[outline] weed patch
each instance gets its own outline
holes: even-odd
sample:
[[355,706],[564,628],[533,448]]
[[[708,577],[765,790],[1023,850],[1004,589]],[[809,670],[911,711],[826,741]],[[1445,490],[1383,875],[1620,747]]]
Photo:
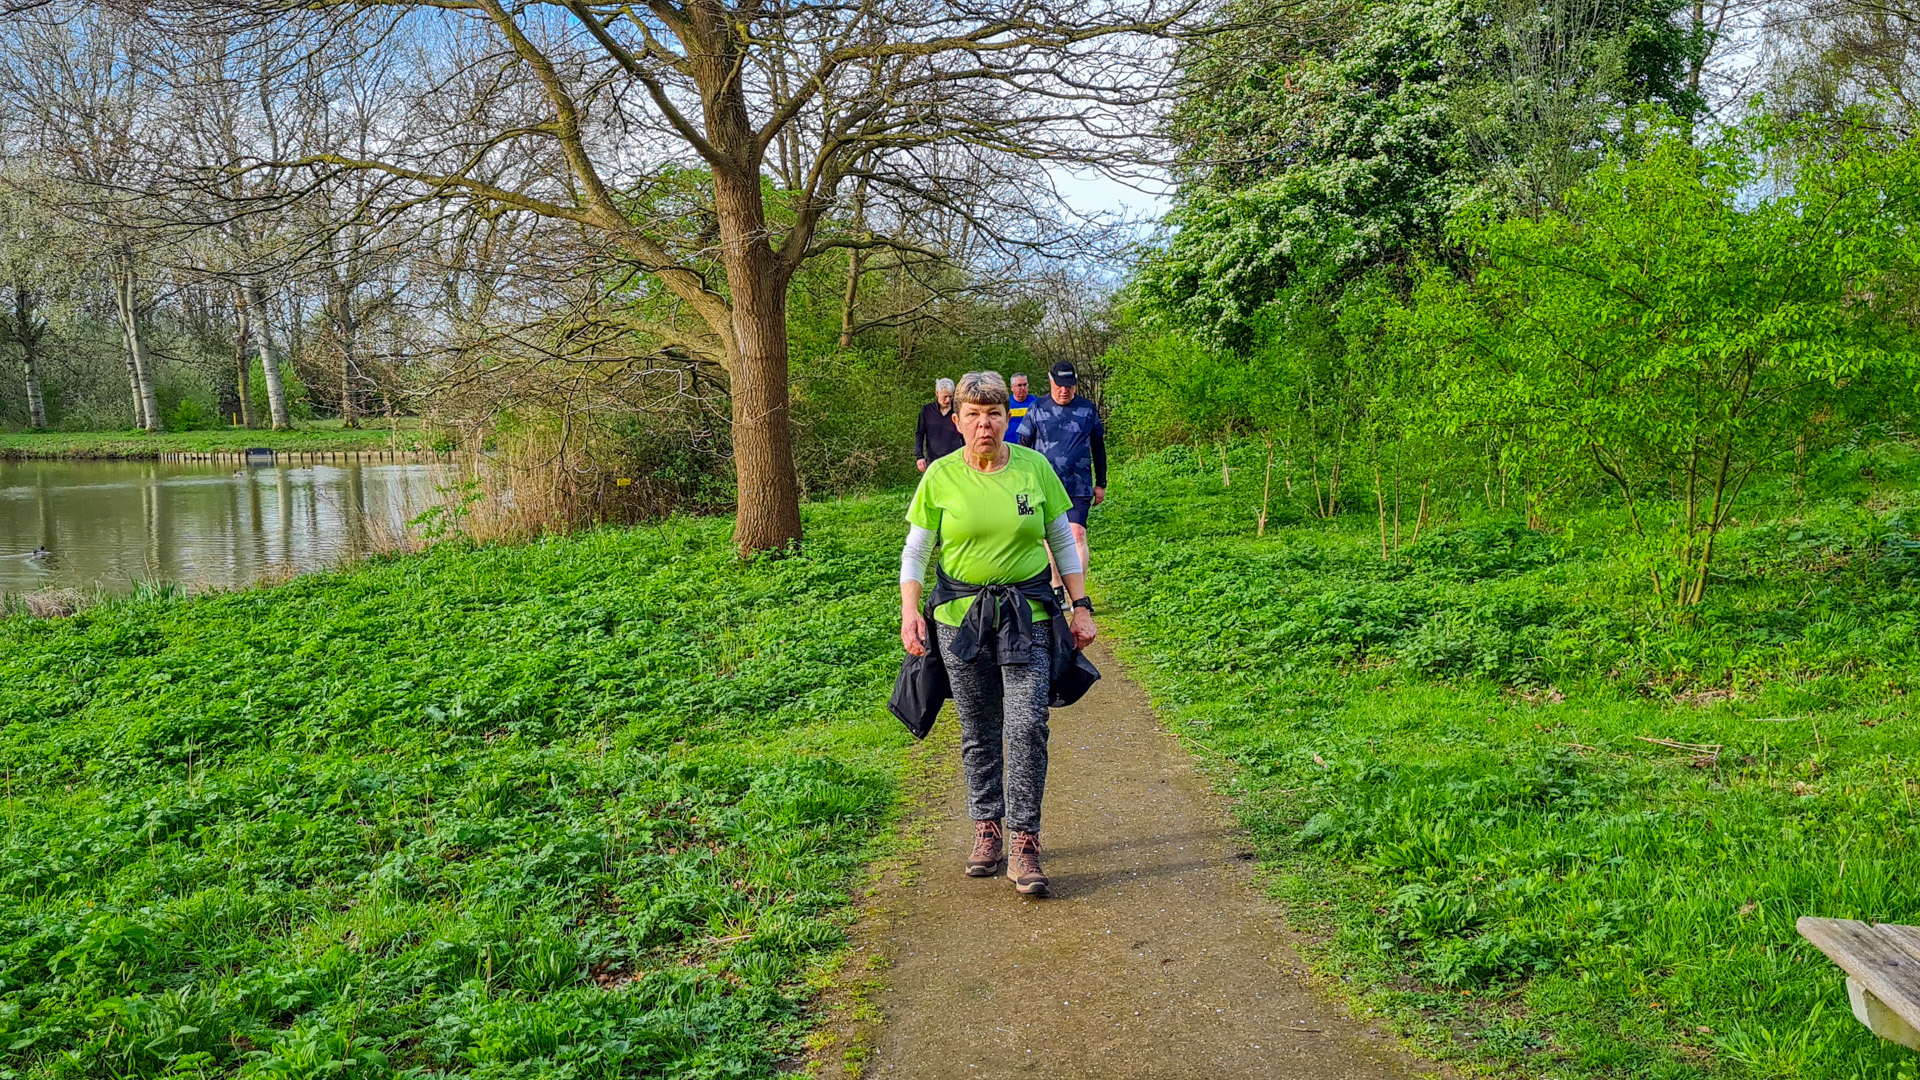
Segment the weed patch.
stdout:
[[842,942],[848,888],[896,804],[903,735],[882,710],[898,645],[889,624],[898,505],[851,503],[813,508],[806,554],[739,564],[718,521],[683,521],[511,547],[449,545],[263,591],[110,601],[58,622],[0,619],[0,760],[6,827],[0,846],[0,1076],[765,1076],[805,1038],[807,971]]
[[1463,512],[1385,563],[1371,521],[1356,517],[1225,536],[1204,523],[1248,520],[1249,498],[1178,450],[1128,466],[1095,528],[1100,585],[1124,648],[1173,724],[1211,750],[1294,922],[1324,941],[1321,958],[1436,1053],[1536,1077],[1910,1077],[1911,1055],[1876,1039],[1851,1017],[1839,972],[1793,931],[1803,913],[1920,924],[1920,826],[1911,779],[1920,730],[1900,699],[1915,674],[1904,501],[1882,488],[1877,511],[1838,502],[1800,505],[1797,524],[1732,529],[1726,574],[1691,622],[1662,617],[1603,550],[1583,548],[1573,527],[1550,536]]

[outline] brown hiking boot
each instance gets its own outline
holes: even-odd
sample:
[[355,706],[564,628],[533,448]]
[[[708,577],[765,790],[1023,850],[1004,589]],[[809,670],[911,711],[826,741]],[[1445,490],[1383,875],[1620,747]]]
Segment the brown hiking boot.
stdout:
[[1048,880],[1041,869],[1039,860],[1040,844],[1036,833],[1015,831],[1006,873],[1020,894],[1044,897],[1049,895]]
[[996,820],[976,821],[976,842],[972,853],[967,861],[966,872],[971,877],[986,877],[994,875],[1001,865],[1003,848],[1003,833],[1001,823]]

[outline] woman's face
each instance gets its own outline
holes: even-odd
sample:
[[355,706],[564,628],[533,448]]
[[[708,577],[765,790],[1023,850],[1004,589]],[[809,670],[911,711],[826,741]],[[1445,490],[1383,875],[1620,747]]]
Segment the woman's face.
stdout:
[[1010,421],[1005,404],[984,405],[969,402],[960,404],[955,414],[955,422],[969,450],[977,456],[997,455]]

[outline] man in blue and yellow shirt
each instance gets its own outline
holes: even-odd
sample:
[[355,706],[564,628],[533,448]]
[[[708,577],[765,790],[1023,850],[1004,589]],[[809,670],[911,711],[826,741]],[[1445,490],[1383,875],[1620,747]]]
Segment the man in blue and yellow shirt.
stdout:
[[1006,439],[1007,443],[1021,443],[1020,431],[1031,407],[1035,404],[1035,400],[1030,394],[1028,376],[1023,373],[1016,373],[1010,379],[1011,396],[1008,409],[1009,415],[1009,423]]

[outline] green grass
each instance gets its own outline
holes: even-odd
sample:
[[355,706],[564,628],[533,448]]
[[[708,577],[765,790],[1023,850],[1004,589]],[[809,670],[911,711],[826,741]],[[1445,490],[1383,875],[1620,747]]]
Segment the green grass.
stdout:
[[443,547],[257,591],[109,603],[67,620],[0,619],[0,1076],[685,1077],[769,1075],[806,1033],[807,974],[841,942],[849,884],[888,836],[909,738],[883,710],[898,653],[893,622],[899,500],[810,506],[806,555],[742,565],[731,556],[724,521],[685,521],[506,548]]
[[[741,566],[728,552],[724,522],[686,520],[503,549],[450,546],[261,591],[115,601],[65,621],[0,620],[0,1076],[766,1076],[801,1045],[809,973],[840,941],[849,881],[891,832],[908,740],[881,708],[897,656],[893,575],[900,498],[809,506],[807,554]],[[1913,538],[1915,455],[1885,446],[1839,456],[1808,481],[1818,500],[1766,492],[1773,510],[1732,533],[1708,605],[1689,621],[1652,612],[1639,577],[1604,549],[1608,513],[1593,509],[1546,536],[1461,507],[1390,565],[1381,562],[1370,516],[1311,523],[1284,509],[1266,538],[1252,537],[1257,486],[1230,487],[1176,450],[1125,467],[1095,524],[1096,582],[1122,647],[1188,744],[1220,768],[1292,920],[1319,940],[1317,960],[1436,1053],[1476,1068],[1541,1077],[1787,1077],[1916,1080],[1915,1057],[1877,1042],[1849,1016],[1838,972],[1793,933],[1801,913],[1920,922],[1913,766],[1920,737],[1904,698],[1920,674],[1920,546]],[[1680,752],[1637,736],[1719,747],[1717,755]]]
[[[1474,1068],[1538,1077],[1770,1077],[1914,1079],[1920,1057],[1877,1040],[1851,1017],[1839,971],[1795,934],[1802,914],[1920,923],[1920,825],[1913,774],[1920,733],[1906,696],[1920,675],[1920,545],[1913,542],[1915,455],[1901,446],[1842,454],[1809,481],[1819,500],[1775,490],[1766,523],[1735,529],[1699,619],[1678,621],[1651,609],[1647,587],[1601,543],[1609,515],[1596,509],[1545,536],[1488,513],[1460,510],[1391,565],[1382,562],[1372,513],[1319,523],[1282,510],[1283,526],[1256,540],[1258,469],[1242,469],[1229,489],[1180,447],[1122,470],[1095,530],[1095,572],[1123,648],[1167,715],[1230,787],[1292,921],[1319,941],[1317,960],[1429,1049]],[[1718,754],[1683,752],[1639,737],[1720,747]]]
[[294,430],[280,432],[232,428],[151,434],[135,430],[104,432],[68,432],[0,431],[0,458],[154,458],[164,453],[233,451],[262,446],[280,451],[420,450],[429,448],[426,434],[414,423],[401,419],[397,430],[388,428],[383,421],[370,422],[369,426],[355,429],[342,428],[337,421],[300,421]]

